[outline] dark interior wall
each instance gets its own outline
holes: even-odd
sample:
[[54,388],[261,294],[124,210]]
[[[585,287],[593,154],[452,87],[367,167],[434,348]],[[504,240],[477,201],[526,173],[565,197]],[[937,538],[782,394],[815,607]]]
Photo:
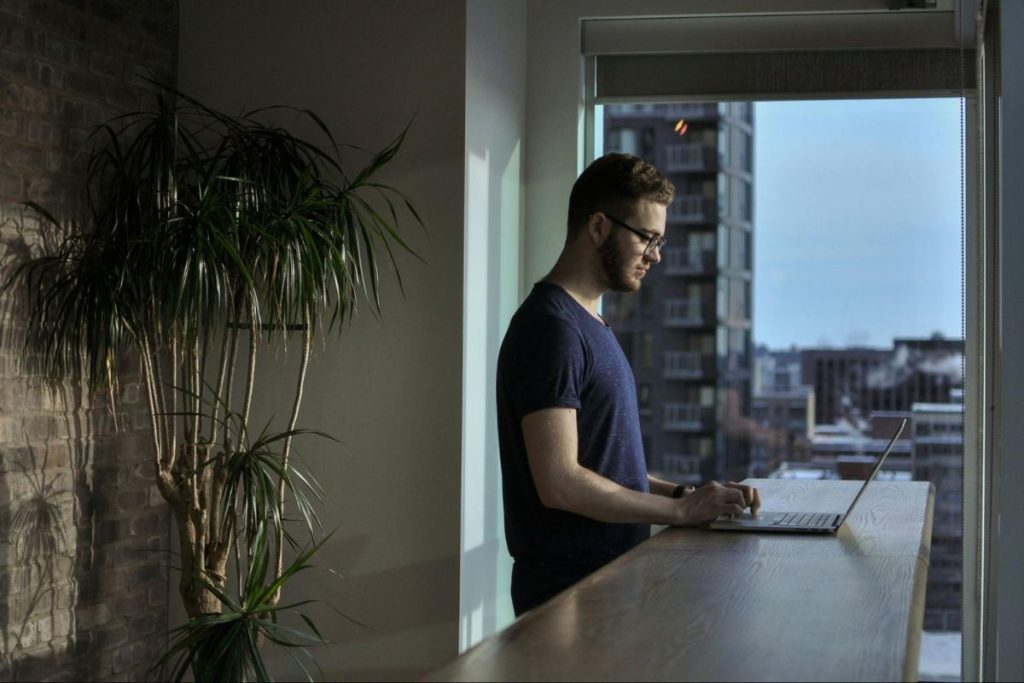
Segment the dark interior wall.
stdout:
[[[135,369],[129,361],[119,368],[120,400],[116,416],[110,413],[104,394],[92,395],[76,380],[49,391],[27,369],[20,348],[0,347],[0,680],[142,680],[164,646],[167,625],[169,512],[153,484],[144,401]],[[25,200],[39,201],[63,221],[81,216],[82,176],[88,157],[88,135],[97,124],[148,103],[153,88],[137,77],[141,73],[172,84],[177,75],[178,0],[0,0],[0,272],[4,275],[40,246],[40,224],[20,206]],[[0,318],[0,331],[5,337],[25,321],[16,314]]]

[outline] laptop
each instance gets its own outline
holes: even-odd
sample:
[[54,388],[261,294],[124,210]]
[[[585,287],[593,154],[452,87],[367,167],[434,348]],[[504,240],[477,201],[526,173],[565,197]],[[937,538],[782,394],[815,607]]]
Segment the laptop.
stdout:
[[905,417],[900,423],[884,451],[878,459],[872,470],[845,512],[782,512],[760,511],[757,518],[750,517],[748,513],[739,518],[721,517],[711,523],[710,528],[714,530],[801,533],[820,533],[835,534],[843,524],[861,497],[869,484],[880,470],[884,462],[902,433],[908,421]]

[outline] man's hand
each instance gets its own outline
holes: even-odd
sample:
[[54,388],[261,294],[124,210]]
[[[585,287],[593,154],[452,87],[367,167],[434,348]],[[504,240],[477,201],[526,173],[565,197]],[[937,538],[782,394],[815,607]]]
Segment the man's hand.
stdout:
[[679,499],[680,520],[678,525],[683,526],[698,525],[712,521],[722,515],[738,516],[748,507],[755,516],[760,507],[760,496],[756,488],[746,485],[728,481],[724,486],[713,480]]
[[744,508],[749,508],[751,512],[752,516],[756,517],[761,506],[759,491],[754,487],[731,481],[725,484],[726,487],[733,488],[740,490],[744,498]]

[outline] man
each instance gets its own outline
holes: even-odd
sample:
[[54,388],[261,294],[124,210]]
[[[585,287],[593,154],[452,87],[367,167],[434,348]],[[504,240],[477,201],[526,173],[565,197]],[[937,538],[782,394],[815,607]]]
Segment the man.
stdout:
[[666,226],[666,211],[674,192],[672,184],[650,164],[630,155],[609,154],[592,163],[577,180],[570,195],[567,240],[555,267],[531,292],[511,321],[499,353],[497,384],[498,421],[507,543],[513,559],[512,600],[517,615],[541,603],[649,537],[651,524],[694,525],[759,507],[758,491],[748,486],[712,482],[694,491],[647,475],[633,374],[614,334],[597,311],[600,297],[606,291],[637,292],[648,269],[660,261]]

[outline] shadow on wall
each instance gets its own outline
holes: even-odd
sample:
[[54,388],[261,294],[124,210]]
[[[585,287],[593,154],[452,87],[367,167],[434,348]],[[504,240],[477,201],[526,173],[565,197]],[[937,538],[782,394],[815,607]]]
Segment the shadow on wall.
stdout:
[[[417,680],[456,656],[455,643],[437,639],[437,634],[450,633],[456,616],[451,607],[449,591],[445,588],[460,571],[460,555],[448,555],[371,571],[347,570],[358,565],[375,539],[369,534],[355,534],[342,537],[334,537],[329,541],[336,570],[313,561],[313,567],[296,586],[299,590],[293,597],[297,601],[309,599],[315,602],[307,607],[308,614],[322,629],[329,642],[328,646],[314,646],[310,651],[327,680],[391,681],[400,680]],[[290,656],[277,649],[267,652],[272,661],[271,673],[276,680],[299,680],[305,677]],[[284,612],[280,616],[284,626],[303,627],[297,612]]]
[[[49,383],[35,371],[32,356],[24,353],[18,339],[26,317],[21,303],[8,293],[0,301],[0,535],[0,680],[88,680],[145,672],[137,663],[152,660],[165,643],[167,587],[167,513],[151,507],[151,476],[144,457],[146,450],[139,408],[132,405],[132,393],[138,394],[137,378],[126,363],[117,369],[122,397],[128,399],[124,412],[112,413],[103,395],[91,393],[83,380]],[[49,237],[31,217],[0,219],[0,282]]]

